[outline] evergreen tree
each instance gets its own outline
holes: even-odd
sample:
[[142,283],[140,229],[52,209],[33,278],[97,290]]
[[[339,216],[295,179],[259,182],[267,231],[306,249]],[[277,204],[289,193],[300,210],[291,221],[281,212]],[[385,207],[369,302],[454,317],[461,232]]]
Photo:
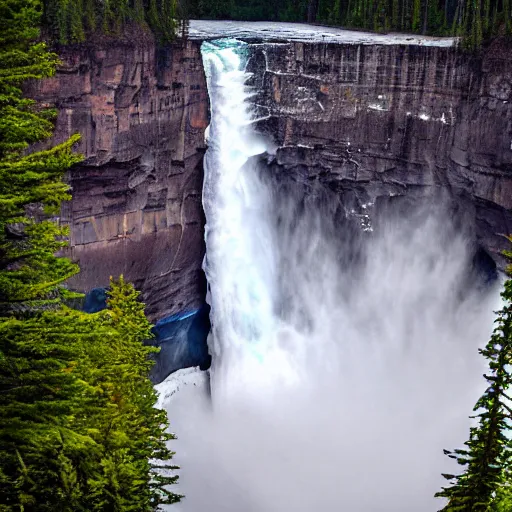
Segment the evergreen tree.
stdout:
[[82,158],[73,154],[71,149],[79,138],[73,137],[64,143],[51,149],[27,155],[23,154],[30,144],[49,137],[52,132],[54,111],[42,109],[32,100],[23,97],[21,86],[25,80],[48,77],[54,73],[58,56],[47,51],[45,43],[34,43],[38,35],[37,27],[40,14],[40,3],[36,0],[0,0],[0,314],[6,314],[9,310],[18,311],[34,306],[58,302],[58,284],[78,271],[77,267],[70,262],[54,255],[62,245],[66,230],[49,220],[47,216],[57,212],[61,201],[69,198],[67,186],[61,180],[63,172]]
[[[138,301],[139,293],[121,277],[118,281],[111,281],[111,287],[108,293],[107,310],[98,314],[104,326],[114,331],[107,344],[103,339],[87,345],[82,376],[96,391],[89,396],[85,425],[94,425],[94,432],[90,435],[103,448],[100,464],[103,470],[93,481],[88,510],[125,510],[150,511],[160,504],[170,504],[180,500],[180,496],[170,491],[169,486],[176,482],[178,476],[166,476],[168,472],[177,468],[170,462],[173,454],[167,447],[167,442],[175,437],[166,431],[167,421],[166,412],[155,408],[157,395],[148,377],[153,362],[149,356],[158,349],[145,345],[144,341],[151,338],[151,325],[145,317],[143,304]],[[151,460],[160,461],[154,465]]]
[[308,3],[307,20],[309,23],[313,23],[317,21],[317,17],[319,6],[319,0],[309,0]]
[[109,307],[106,311],[93,315],[71,310],[62,303],[69,294],[61,284],[78,270],[77,266],[56,254],[65,244],[65,231],[52,216],[58,212],[61,201],[69,198],[68,188],[62,181],[63,172],[81,159],[71,151],[77,136],[51,149],[27,153],[30,145],[52,135],[54,112],[42,109],[33,101],[23,97],[21,86],[24,80],[44,78],[53,75],[58,59],[37,41],[41,4],[35,0],[0,0],[0,283],[0,510],[29,512],[124,511],[151,512],[159,503],[172,503],[180,498],[168,488],[178,478],[164,476],[150,460],[160,460],[169,473],[172,455],[165,444],[174,436],[166,433],[167,419],[165,413],[154,408],[156,396],[148,377],[150,366],[149,355],[154,349],[145,346],[142,341],[150,336],[150,326],[144,316],[144,306],[137,301],[137,292],[122,280],[112,285]]
[[138,25],[139,30],[151,30],[162,44],[172,41],[177,36],[177,27],[186,21],[183,17],[188,15],[188,9],[184,7],[187,2],[183,1],[183,8],[178,8],[178,0],[78,0],[74,2],[70,0],[44,0],[44,25],[52,40],[64,45],[84,42],[89,37],[95,36],[98,32],[117,37],[121,36],[127,24],[134,23]]
[[487,359],[489,366],[488,372],[484,376],[488,385],[484,393],[477,402],[474,409],[478,423],[470,429],[470,438],[465,444],[467,448],[444,452],[464,468],[464,472],[458,475],[448,474],[442,475],[451,483],[435,496],[449,499],[442,512],[482,512],[502,510],[512,510],[508,506],[511,502],[510,486],[512,482],[510,478],[511,460],[510,434],[512,411],[508,394],[512,381],[510,366],[512,359],[512,279],[508,279],[501,294],[504,304],[502,309],[498,312],[494,331],[490,340],[485,348],[479,351]]
[[497,490],[496,501],[496,512],[509,512],[512,508],[512,482],[510,476],[503,486]]
[[94,318],[72,310],[62,309],[33,315],[27,318],[0,318],[0,335],[2,354],[0,361],[0,510],[78,511],[81,495],[77,490],[77,475],[92,458],[93,453],[99,453],[99,447],[87,433],[86,429],[76,429],[75,415],[85,410],[85,397],[88,390],[88,385],[77,376],[77,367],[83,346],[107,335]]
[[56,55],[49,53],[43,43],[36,43],[41,6],[37,0],[0,0],[0,300],[0,483],[0,503],[6,510],[29,509],[36,504],[34,489],[43,482],[44,495],[40,495],[44,502],[46,494],[58,492],[54,484],[59,473],[53,453],[63,432],[67,429],[72,397],[78,395],[78,381],[67,371],[75,356],[75,345],[66,334],[60,313],[36,313],[41,310],[58,307],[60,300],[59,284],[78,270],[74,264],[53,255],[63,245],[62,237],[66,232],[47,216],[57,210],[61,200],[67,198],[67,186],[61,182],[62,173],[73,163],[81,159],[70,152],[76,137],[50,150],[24,155],[27,146],[51,135],[53,111],[43,110],[33,101],[23,97],[21,86],[25,80],[52,76],[57,62]]
[[236,8],[233,0],[199,0],[198,6],[201,17],[218,19],[235,17],[235,12]]
[[0,337],[2,349],[0,370],[0,509],[48,512],[85,510],[90,512],[119,511],[151,512],[160,504],[170,504],[180,500],[180,496],[169,490],[178,478],[168,474],[176,469],[166,443],[175,437],[166,431],[168,424],[165,411],[155,409],[156,393],[148,377],[152,362],[148,356],[157,349],[145,345],[143,341],[151,337],[150,326],[144,314],[144,305],[138,301],[138,292],[121,278],[118,282],[112,282],[107,310],[90,315],[62,307],[58,310],[35,313],[22,319],[0,318]]
[[176,31],[179,24],[177,4],[176,0],[150,0],[148,13],[147,16],[148,21],[158,41],[163,44],[173,40],[176,34]]

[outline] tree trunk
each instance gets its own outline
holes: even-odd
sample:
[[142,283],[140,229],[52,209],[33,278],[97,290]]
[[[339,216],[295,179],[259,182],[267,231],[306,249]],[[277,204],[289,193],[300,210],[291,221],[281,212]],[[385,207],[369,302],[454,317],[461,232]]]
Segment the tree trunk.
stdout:
[[423,23],[423,29],[422,31],[423,35],[426,35],[428,26],[428,0],[424,0],[425,2],[424,16]]
[[307,21],[308,23],[312,23],[316,22],[319,4],[319,0],[309,0],[308,5]]

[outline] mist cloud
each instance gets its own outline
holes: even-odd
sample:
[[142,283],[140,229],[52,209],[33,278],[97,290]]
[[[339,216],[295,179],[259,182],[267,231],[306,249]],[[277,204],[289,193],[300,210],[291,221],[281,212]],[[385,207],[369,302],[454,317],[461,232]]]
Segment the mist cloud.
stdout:
[[169,408],[169,416],[181,440],[173,444],[182,465],[180,488],[187,496],[178,510],[194,512],[299,512],[304,511],[389,512],[434,512],[443,504],[432,496],[444,484],[440,473],[456,470],[441,449],[459,447],[467,437],[472,406],[482,389],[483,360],[476,350],[487,341],[492,327],[493,309],[497,308],[497,289],[466,286],[470,249],[463,235],[458,235],[447,221],[428,214],[417,216],[414,227],[411,220],[386,222],[364,242],[362,263],[350,267],[338,253],[339,243],[321,221],[305,211],[303,220],[290,226],[283,215],[279,229],[291,234],[276,245],[276,260],[286,267],[288,290],[275,290],[274,297],[286,296],[290,304],[274,312],[272,339],[260,341],[268,352],[261,361],[258,350],[234,348],[234,352],[212,370],[213,403],[196,387],[182,390]]

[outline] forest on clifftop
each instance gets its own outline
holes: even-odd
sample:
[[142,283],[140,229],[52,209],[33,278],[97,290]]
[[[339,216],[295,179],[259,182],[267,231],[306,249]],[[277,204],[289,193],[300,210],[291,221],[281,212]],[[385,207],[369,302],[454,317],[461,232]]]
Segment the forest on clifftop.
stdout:
[[46,0],[44,4],[43,23],[46,30],[53,40],[61,44],[78,43],[98,32],[117,35],[126,24],[134,23],[153,32],[160,43],[168,43],[181,33],[187,19],[225,19],[255,21],[274,21],[315,23],[381,32],[397,31],[439,36],[461,36],[465,47],[477,48],[491,38],[500,35],[510,35],[512,31],[511,0],[283,0],[278,3],[268,0],[111,0],[107,1],[81,0],[74,2],[67,0]]
[[190,18],[203,18],[247,20],[265,20],[318,23],[383,32],[394,31],[418,33],[440,36],[462,36],[468,46],[475,47],[481,45],[487,38],[511,33],[511,6],[509,0],[283,0],[278,3],[268,0],[181,0],[188,2],[184,10]]

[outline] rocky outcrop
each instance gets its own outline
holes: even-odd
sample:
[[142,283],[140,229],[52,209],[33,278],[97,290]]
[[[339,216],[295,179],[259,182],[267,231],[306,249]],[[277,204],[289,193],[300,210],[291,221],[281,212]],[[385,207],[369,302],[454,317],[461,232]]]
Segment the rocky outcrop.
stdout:
[[62,221],[69,224],[71,231],[69,256],[80,263],[81,272],[69,282],[70,287],[85,292],[108,284],[109,276],[123,274],[140,289],[152,320],[200,308],[204,299],[205,287],[201,267],[204,250],[203,241],[204,219],[201,202],[204,131],[208,123],[207,92],[200,51],[200,43],[191,41],[156,51],[153,42],[131,44],[124,42],[66,49],[60,52],[62,64],[55,77],[31,85],[31,94],[38,100],[57,105],[59,112],[55,141],[60,141],[77,132],[82,135],[79,151],[85,156],[84,162],[70,171],[68,177],[74,199],[62,207]]
[[253,47],[249,68],[254,74],[253,83],[261,93],[255,101],[260,118],[259,130],[270,136],[278,147],[271,165],[275,174],[283,173],[304,181],[319,181],[338,191],[348,210],[359,214],[371,204],[376,208],[396,197],[418,198],[443,190],[465,214],[473,228],[476,241],[501,264],[500,252],[507,244],[501,233],[512,233],[512,48],[497,41],[482,57],[473,57],[454,48],[416,45],[321,44],[317,43],[269,43]]

